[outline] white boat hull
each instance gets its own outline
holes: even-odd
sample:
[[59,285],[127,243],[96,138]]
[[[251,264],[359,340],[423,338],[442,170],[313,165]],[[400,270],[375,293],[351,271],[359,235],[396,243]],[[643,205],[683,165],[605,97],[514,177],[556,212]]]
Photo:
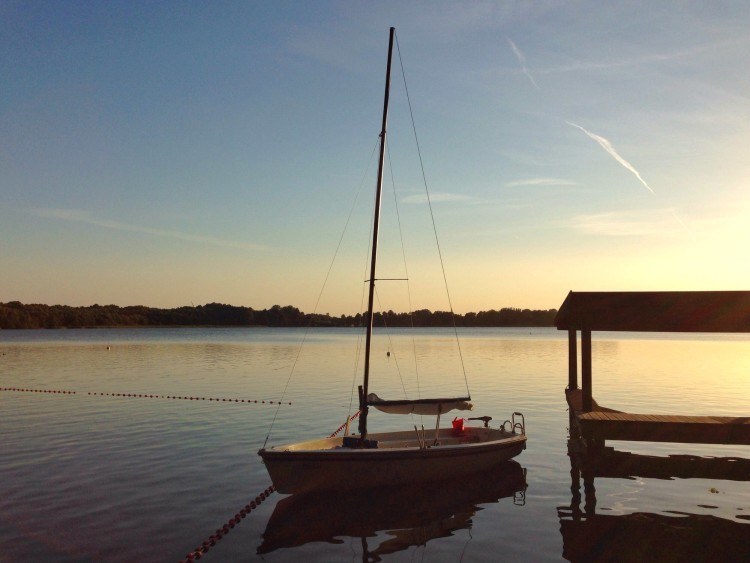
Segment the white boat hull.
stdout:
[[343,437],[328,438],[278,446],[259,451],[276,489],[284,495],[326,490],[344,491],[385,486],[446,480],[488,469],[521,453],[526,444],[526,435],[492,429],[468,427],[461,436],[454,435],[452,429],[440,429],[435,443],[435,430],[425,432],[425,447],[421,447],[415,432],[397,432],[368,434],[368,439],[377,441],[379,447],[372,449],[342,447]]

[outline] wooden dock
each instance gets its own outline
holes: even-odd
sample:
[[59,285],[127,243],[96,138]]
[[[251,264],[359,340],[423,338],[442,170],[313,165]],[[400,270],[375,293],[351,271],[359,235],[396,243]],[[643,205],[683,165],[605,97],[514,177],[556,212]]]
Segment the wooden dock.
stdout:
[[603,412],[589,412],[587,413],[576,413],[577,423],[583,435],[598,440],[610,439],[632,441],[727,444],[750,445],[750,417],[739,417],[664,415]]
[[[750,445],[750,417],[702,416],[690,416],[669,414],[639,414],[622,412],[600,406],[593,398],[591,355],[591,331],[717,332],[750,333],[750,292],[731,291],[727,292],[652,292],[570,293],[561,307],[555,320],[558,330],[567,330],[569,335],[569,374],[566,396],[571,416],[571,431],[578,432],[590,446],[601,448],[607,439],[635,441]],[[581,331],[581,388],[578,387],[578,353],[577,332]]]

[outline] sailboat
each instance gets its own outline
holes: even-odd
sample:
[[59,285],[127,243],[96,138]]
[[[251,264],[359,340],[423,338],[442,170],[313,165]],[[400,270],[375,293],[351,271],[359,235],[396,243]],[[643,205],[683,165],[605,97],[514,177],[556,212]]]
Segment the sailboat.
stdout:
[[[488,470],[520,454],[526,447],[525,421],[521,413],[516,412],[498,428],[490,427],[491,416],[468,418],[484,422],[478,426],[465,426],[462,419],[456,419],[450,428],[440,428],[440,416],[454,410],[468,410],[472,408],[470,396],[395,400],[385,400],[369,392],[370,366],[379,224],[392,58],[395,28],[390,29],[376,194],[372,236],[363,382],[359,387],[359,434],[310,440],[264,448],[258,452],[266,466],[276,490],[284,495],[328,490],[349,491],[415,483],[437,482]],[[391,414],[435,415],[438,419],[435,428],[392,432],[369,433],[367,424],[369,407]]]

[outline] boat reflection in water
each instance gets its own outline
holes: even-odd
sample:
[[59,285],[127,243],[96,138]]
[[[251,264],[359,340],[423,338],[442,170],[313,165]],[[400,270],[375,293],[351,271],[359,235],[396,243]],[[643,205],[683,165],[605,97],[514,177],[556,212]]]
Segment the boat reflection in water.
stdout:
[[[378,561],[382,556],[425,544],[430,540],[449,536],[458,530],[471,528],[473,516],[481,509],[481,504],[493,503],[503,498],[512,497],[515,504],[525,504],[526,472],[516,461],[506,461],[492,469],[455,481],[363,490],[338,494],[333,492],[292,495],[279,502],[270,518],[257,553],[262,554],[281,548],[297,547],[312,542],[342,543],[344,537],[362,538],[364,561]],[[377,536],[379,532],[385,532],[389,537],[372,550],[366,540]]]
[[709,515],[691,514],[679,511],[669,511],[670,515],[641,512],[622,515],[596,514],[596,499],[595,478],[621,478],[630,479],[637,477],[659,479],[690,478],[750,481],[750,460],[737,458],[707,458],[681,455],[664,457],[651,456],[613,450],[609,448],[597,455],[578,450],[576,441],[571,440],[567,446],[571,462],[571,506],[557,508],[563,542],[563,558],[573,562],[596,561],[707,561],[750,561],[750,525]]

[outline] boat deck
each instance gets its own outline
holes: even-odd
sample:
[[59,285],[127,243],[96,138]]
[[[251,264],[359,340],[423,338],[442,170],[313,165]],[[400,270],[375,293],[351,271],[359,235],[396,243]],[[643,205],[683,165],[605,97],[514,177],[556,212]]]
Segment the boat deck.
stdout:
[[[452,446],[478,443],[507,438],[514,437],[515,434],[495,432],[492,436],[486,432],[478,432],[482,430],[477,428],[475,432],[468,431],[461,435],[457,435],[441,430],[436,443],[434,430],[425,432],[424,440],[427,447],[446,446]],[[420,442],[415,433],[408,438],[401,437],[395,438],[378,439],[378,434],[372,434],[371,438],[377,440],[377,449],[389,449],[412,448],[420,447]]]
[[[447,428],[441,428],[437,433],[437,441],[435,429],[426,430],[423,432],[407,431],[372,433],[367,436],[377,443],[377,450],[413,448],[420,448],[422,439],[426,447],[454,446],[484,443],[518,437],[518,434],[496,429],[477,427],[465,427],[465,431],[459,434]],[[311,440],[270,448],[271,450],[308,451],[351,449],[344,446],[342,437],[333,437]]]

